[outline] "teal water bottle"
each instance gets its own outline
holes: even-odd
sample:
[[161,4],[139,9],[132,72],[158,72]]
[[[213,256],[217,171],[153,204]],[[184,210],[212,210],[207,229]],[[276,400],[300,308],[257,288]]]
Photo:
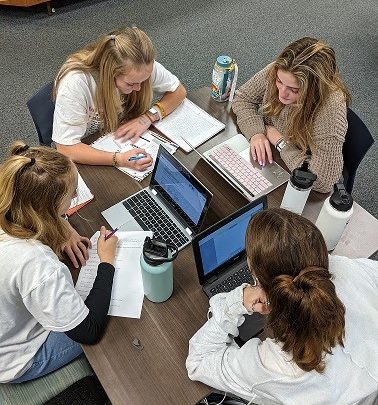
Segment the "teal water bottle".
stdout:
[[157,239],[152,239],[147,236],[144,242],[143,249],[140,259],[144,290],[145,295],[151,302],[162,302],[167,300],[172,295],[173,289],[173,260],[178,256],[178,249],[173,245],[169,244]]
[[226,55],[222,55],[217,58],[213,69],[212,76],[211,95],[213,99],[219,102],[223,102],[228,100],[232,102],[236,86],[237,79],[238,73],[238,67],[234,59]]

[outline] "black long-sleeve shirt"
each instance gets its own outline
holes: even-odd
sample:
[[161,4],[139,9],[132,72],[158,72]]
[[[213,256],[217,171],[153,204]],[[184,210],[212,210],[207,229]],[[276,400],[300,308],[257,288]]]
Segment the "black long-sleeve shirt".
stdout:
[[89,310],[89,314],[87,316],[81,323],[71,330],[65,332],[66,335],[76,342],[83,344],[94,344],[99,341],[105,329],[108,320],[107,315],[109,307],[114,273],[114,266],[108,263],[100,263],[98,267],[98,272],[93,287],[85,301],[85,303]]

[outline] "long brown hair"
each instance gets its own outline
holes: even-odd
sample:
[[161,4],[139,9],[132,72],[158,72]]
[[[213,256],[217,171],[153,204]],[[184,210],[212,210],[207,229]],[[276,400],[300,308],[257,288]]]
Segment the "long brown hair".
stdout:
[[350,102],[350,95],[340,76],[336,61],[334,50],[324,42],[314,38],[304,37],[288,45],[276,59],[267,73],[268,88],[267,86],[268,101],[263,107],[264,114],[268,116],[278,116],[284,107],[278,97],[278,90],[276,85],[277,71],[281,70],[293,74],[299,84],[299,100],[294,104],[290,105],[290,113],[286,124],[285,133],[288,140],[306,152],[313,144],[312,133],[315,117],[333,91],[340,90],[344,95],[347,106]]
[[69,159],[52,148],[46,147],[28,147],[21,140],[12,144],[11,155],[0,167],[0,226],[5,233],[14,237],[24,239],[36,239],[48,246],[60,257],[62,253],[62,247],[69,237],[69,231],[65,220],[59,214],[62,204],[74,193],[76,186],[76,177],[74,165]]
[[122,110],[128,118],[134,118],[144,113],[150,106],[152,98],[152,87],[150,78],[142,83],[140,91],[131,93],[127,95],[123,95],[121,100],[116,88],[115,79],[119,76],[128,73],[132,70],[154,62],[155,56],[154,48],[150,39],[142,30],[133,27],[113,31],[100,37],[97,41],[76,52],[70,56],[59,71],[54,88],[54,96],[57,93],[60,81],[68,72],[79,71],[92,74],[97,83],[96,94],[96,106],[100,116],[103,121],[104,131],[109,132],[115,131],[119,126],[118,115]]
[[291,354],[295,363],[303,370],[321,372],[325,369],[324,357],[325,353],[332,353],[332,348],[338,344],[342,345],[345,332],[345,307],[337,296],[328,267],[328,252],[323,238],[319,230],[308,220],[285,209],[267,209],[253,217],[248,227],[246,237],[246,249],[251,271],[257,277],[269,300],[271,310],[267,320],[275,339],[283,344],[283,350]]

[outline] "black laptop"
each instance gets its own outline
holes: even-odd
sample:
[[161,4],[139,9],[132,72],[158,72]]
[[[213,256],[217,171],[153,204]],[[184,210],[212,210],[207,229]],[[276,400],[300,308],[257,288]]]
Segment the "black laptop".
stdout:
[[[193,247],[199,281],[202,286],[204,291],[209,298],[214,295],[220,292],[227,292],[232,290],[245,282],[252,284],[254,283],[248,268],[245,250],[245,239],[246,231],[249,221],[254,215],[267,207],[267,199],[265,195],[248,204],[236,212],[215,224],[211,227],[197,235],[193,240]],[[259,333],[264,328],[264,317],[257,313],[250,316],[246,316],[246,319],[239,329],[239,336],[244,342]]]

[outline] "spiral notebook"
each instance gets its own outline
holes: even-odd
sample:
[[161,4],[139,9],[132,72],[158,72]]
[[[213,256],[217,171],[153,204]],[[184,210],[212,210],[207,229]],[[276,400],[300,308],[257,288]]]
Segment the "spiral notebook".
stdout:
[[114,138],[113,133],[110,133],[101,137],[91,144],[92,147],[100,150],[112,152],[124,152],[129,151],[137,147],[143,149],[153,157],[153,164],[147,169],[143,171],[139,171],[124,167],[117,167],[118,169],[127,174],[136,180],[141,181],[151,173],[153,170],[160,143],[172,154],[178,149],[169,142],[164,142],[155,137],[153,131],[145,131],[137,142],[133,143],[133,144],[129,141],[122,143]]

